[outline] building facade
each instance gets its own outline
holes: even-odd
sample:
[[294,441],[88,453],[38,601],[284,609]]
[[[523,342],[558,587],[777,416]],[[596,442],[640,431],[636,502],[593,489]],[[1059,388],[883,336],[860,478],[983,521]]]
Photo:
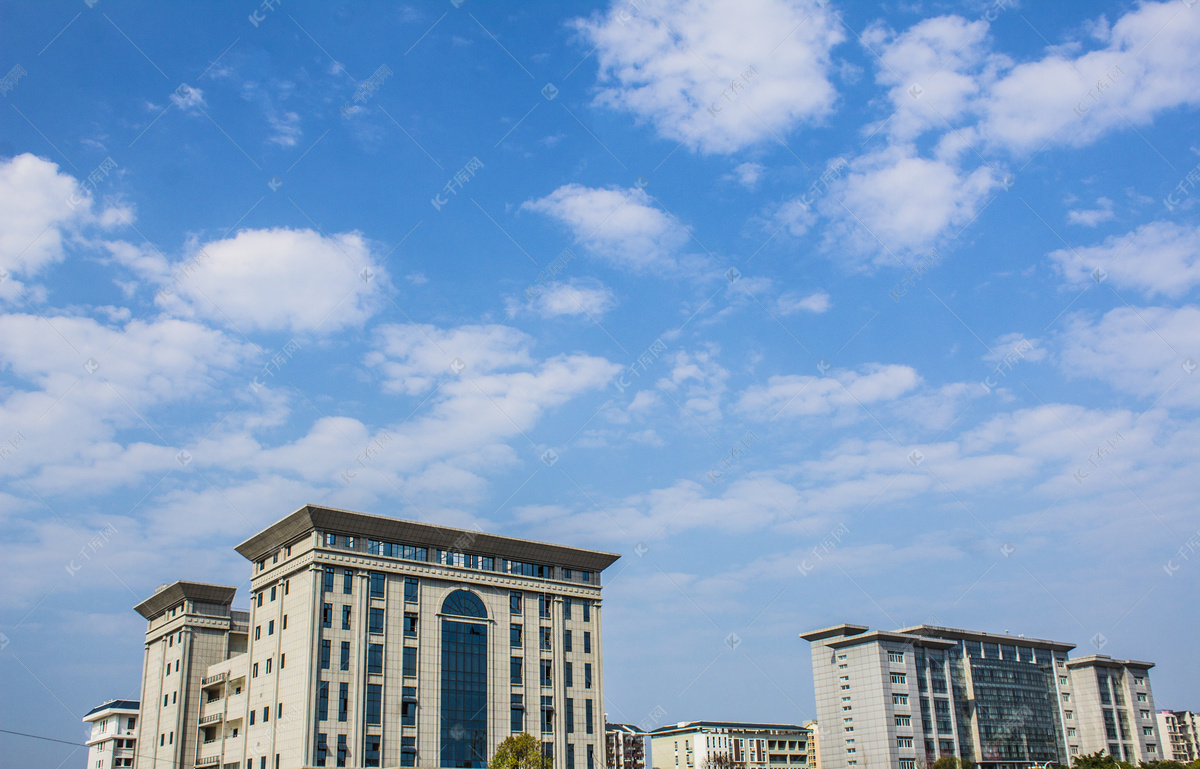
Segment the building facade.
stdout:
[[1074,644],[1025,637],[923,625],[892,632],[870,631],[866,626],[846,624],[802,634],[810,642],[819,723],[841,727],[827,729],[821,761],[825,769],[865,769],[869,766],[914,769],[948,755],[973,761],[985,769],[1023,769],[1048,762],[1068,765],[1075,756],[1101,750],[1131,762],[1161,759],[1148,672],[1151,663],[1115,660],[1102,655],[1068,659]]
[[645,769],[647,734],[639,727],[627,724],[605,722],[605,753],[607,769]]
[[1189,763],[1200,760],[1200,716],[1194,712],[1165,710],[1156,714],[1157,727],[1162,741],[1163,759]]
[[122,767],[133,767],[138,735],[139,702],[134,700],[111,700],[89,711],[82,720],[90,725],[90,734],[86,743],[88,748],[87,769],[110,769]]
[[784,769],[788,767],[806,767],[808,732],[803,726],[791,725],[706,721],[695,721],[657,728],[650,733],[652,765],[654,769]]
[[803,724],[804,728],[808,730],[807,759],[806,765],[808,769],[821,769],[820,752],[821,735],[819,722],[811,719]]
[[1105,655],[1095,654],[1069,660],[1066,665],[1072,690],[1073,702],[1063,702],[1065,712],[1074,711],[1077,726],[1078,753],[1087,754],[1102,750],[1115,758],[1135,764],[1163,760],[1165,751],[1158,732],[1149,675],[1153,663],[1128,660],[1117,660]]
[[138,751],[138,768],[160,769],[164,761],[181,768],[264,769],[329,766],[482,768],[505,737],[525,731],[539,737],[556,769],[601,769],[604,759],[600,573],[620,556],[612,554],[307,505],[236,547],[252,565],[249,614],[230,609],[235,588],[177,582],[137,607],[149,621],[143,689],[143,737],[154,750]]

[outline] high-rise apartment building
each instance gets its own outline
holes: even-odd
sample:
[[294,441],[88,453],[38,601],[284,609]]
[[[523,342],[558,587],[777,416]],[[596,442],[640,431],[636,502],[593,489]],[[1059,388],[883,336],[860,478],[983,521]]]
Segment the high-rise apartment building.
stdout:
[[557,769],[602,769],[605,758],[601,632],[601,572],[620,556],[607,553],[307,505],[236,547],[252,565],[249,613],[232,611],[233,587],[176,582],[137,607],[149,621],[143,688],[142,742],[153,749],[138,752],[138,769],[217,767],[228,769],[284,769],[327,766],[483,768],[503,738],[522,731],[538,736]]
[[645,769],[646,747],[647,734],[637,726],[626,724],[606,722],[605,730],[606,752],[606,769]]
[[1063,702],[1064,712],[1074,712],[1078,731],[1078,753],[1087,754],[1102,750],[1115,758],[1135,763],[1163,760],[1165,749],[1158,733],[1149,675],[1153,663],[1128,660],[1117,660],[1105,655],[1095,654],[1069,660],[1066,665],[1072,689],[1070,702]]
[[1073,644],[1025,637],[923,625],[892,632],[870,631],[866,626],[845,624],[802,634],[811,645],[818,720],[827,736],[820,759],[824,769],[866,769],[871,766],[911,769],[946,755],[972,760],[985,769],[1022,769],[1045,762],[1068,764],[1073,756],[1101,749],[1133,762],[1161,757],[1155,722],[1141,711],[1153,703],[1148,674],[1150,663],[1113,660],[1100,654],[1068,660]]
[[1162,740],[1163,760],[1172,760],[1187,764],[1200,759],[1200,715],[1193,712],[1164,710],[1156,714],[1158,730]]
[[781,769],[806,766],[808,731],[802,726],[790,725],[710,721],[694,721],[661,727],[650,732],[652,769]]
[[139,713],[139,703],[135,700],[111,700],[87,712],[82,720],[90,725],[90,733],[86,743],[88,750],[86,769],[112,769],[124,767],[133,767],[137,738],[137,725]]

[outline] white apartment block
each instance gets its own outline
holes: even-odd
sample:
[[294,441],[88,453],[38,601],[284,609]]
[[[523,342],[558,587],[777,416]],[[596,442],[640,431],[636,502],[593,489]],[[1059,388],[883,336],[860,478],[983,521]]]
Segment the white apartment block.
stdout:
[[1193,712],[1164,710],[1156,714],[1157,725],[1162,740],[1163,760],[1172,760],[1187,764],[1200,759],[1200,715]]
[[1069,660],[1067,668],[1072,688],[1071,701],[1062,703],[1065,712],[1074,712],[1078,727],[1078,753],[1087,754],[1102,750],[1115,758],[1135,764],[1164,759],[1163,741],[1159,736],[1148,672],[1154,663],[1129,660],[1117,660],[1105,655],[1094,654]]
[[788,767],[806,767],[808,731],[803,726],[789,725],[708,721],[693,721],[658,728],[650,732],[652,769],[784,769]]
[[820,758],[822,769],[914,769],[948,755],[973,760],[983,769],[1023,769],[1047,762],[1068,764],[1073,756],[1103,750],[1130,762],[1162,758],[1148,674],[1151,664],[1096,655],[1068,660],[1073,644],[1016,636],[923,625],[892,632],[870,630],[865,626],[844,624],[800,635],[811,644],[817,718],[825,737]]
[[231,610],[236,588],[181,581],[162,588],[136,608],[148,621],[137,769],[216,767],[223,769],[292,769],[314,767],[442,767],[483,769],[503,738],[526,731],[538,737],[556,769],[602,769],[605,760],[600,575],[619,555],[307,505],[236,547],[252,565],[249,613]]
[[605,730],[606,752],[606,769],[645,769],[645,763],[648,734],[639,727],[627,724],[611,723],[606,721]]
[[137,727],[139,712],[139,703],[135,700],[111,700],[87,712],[82,720],[90,725],[90,734],[86,744],[88,748],[87,769],[110,769],[122,767],[132,767],[138,738]]

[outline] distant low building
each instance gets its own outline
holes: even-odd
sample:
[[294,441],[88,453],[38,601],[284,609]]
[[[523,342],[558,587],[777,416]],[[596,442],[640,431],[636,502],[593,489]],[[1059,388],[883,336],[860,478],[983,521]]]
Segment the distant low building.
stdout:
[[606,764],[607,769],[645,769],[646,747],[647,733],[634,725],[605,722]]
[[653,769],[779,769],[807,767],[808,730],[798,725],[703,721],[693,721],[659,728],[650,733]]
[[1200,759],[1200,716],[1195,712],[1162,710],[1155,715],[1164,750],[1163,759],[1189,763]]
[[810,720],[803,724],[804,728],[809,731],[806,769],[821,769],[820,750],[820,727],[818,721]]
[[1114,757],[1135,764],[1162,760],[1166,751],[1158,749],[1161,743],[1157,733],[1153,696],[1150,686],[1149,670],[1155,663],[1113,659],[1106,655],[1095,654],[1068,660],[1066,665],[1073,689],[1074,700],[1062,702],[1064,713],[1074,711],[1078,725],[1079,751],[1084,755],[1101,750]]
[[137,724],[139,716],[139,700],[111,700],[87,712],[82,720],[91,725],[91,733],[86,743],[89,749],[86,769],[110,769],[122,767],[133,767],[137,738]]

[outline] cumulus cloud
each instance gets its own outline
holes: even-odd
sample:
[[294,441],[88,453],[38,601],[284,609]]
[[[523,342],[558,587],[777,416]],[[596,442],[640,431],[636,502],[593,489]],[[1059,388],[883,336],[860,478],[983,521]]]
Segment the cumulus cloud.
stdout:
[[892,364],[871,364],[858,371],[832,371],[831,376],[815,377],[792,375],[778,375],[770,377],[765,385],[753,385],[742,392],[737,404],[738,409],[759,419],[771,420],[777,417],[794,417],[826,414],[845,409],[856,410],[862,406],[895,399],[914,389],[922,380],[914,369],[908,366]]
[[1092,273],[1100,267],[1115,286],[1137,290],[1148,296],[1163,295],[1178,299],[1200,284],[1200,225],[1190,226],[1167,221],[1155,221],[1145,226],[1142,230],[1108,238],[1098,245],[1073,249],[1059,249],[1049,255],[1068,282],[1074,285],[1087,285],[1093,281]]
[[509,311],[515,313],[527,308],[544,318],[567,316],[585,316],[598,320],[616,304],[616,297],[610,289],[598,280],[587,278],[583,279],[573,279],[567,282],[550,282],[538,287],[538,293],[532,297],[532,301],[527,303],[514,298],[509,303]]
[[785,316],[803,311],[815,314],[820,314],[829,310],[832,306],[832,302],[828,293],[820,292],[804,295],[799,292],[786,292],[778,299],[778,311]]
[[190,258],[175,266],[160,300],[168,309],[187,310],[218,322],[231,321],[244,330],[285,330],[300,333],[329,333],[344,327],[360,324],[373,314],[381,301],[375,283],[387,280],[383,269],[373,265],[370,247],[362,236],[354,232],[325,236],[308,229],[275,228],[242,231],[232,237],[206,243]]
[[1073,209],[1068,211],[1067,218],[1068,223],[1095,228],[1098,224],[1114,219],[1113,201],[1105,197],[1101,197],[1096,200],[1097,208],[1087,209]]
[[186,112],[194,112],[207,106],[201,89],[188,86],[185,84],[179,86],[169,97],[171,102],[179,109]]
[[124,217],[132,218],[132,211],[109,208],[97,215],[93,210],[93,195],[79,185],[74,177],[60,171],[58,165],[48,160],[26,153],[7,159],[0,159],[0,268],[19,276],[32,277],[48,265],[63,260],[66,255],[64,246],[78,235],[85,225],[112,226],[125,221]]
[[[830,12],[813,3],[794,0],[690,0],[672,3],[664,0],[648,0],[637,5],[616,1],[605,14],[574,22],[590,46],[597,46],[600,89],[594,103],[630,113],[652,125],[660,136],[706,154],[731,152],[759,142],[771,141],[801,125],[819,120],[831,112],[837,95],[830,78],[830,50],[845,38],[840,25]],[[741,76],[751,66],[756,74],[744,80]],[[743,84],[740,89],[730,89],[733,81]]]
[[588,252],[616,266],[636,271],[659,267],[675,266],[678,252],[689,238],[688,231],[671,216],[653,205],[649,196],[639,188],[591,188],[572,183],[560,187],[545,197],[524,203],[521,208],[552,217],[567,227],[573,234],[575,241]]
[[764,172],[765,168],[762,164],[754,162],[747,162],[737,165],[733,170],[733,178],[744,187],[751,190],[755,189]]

